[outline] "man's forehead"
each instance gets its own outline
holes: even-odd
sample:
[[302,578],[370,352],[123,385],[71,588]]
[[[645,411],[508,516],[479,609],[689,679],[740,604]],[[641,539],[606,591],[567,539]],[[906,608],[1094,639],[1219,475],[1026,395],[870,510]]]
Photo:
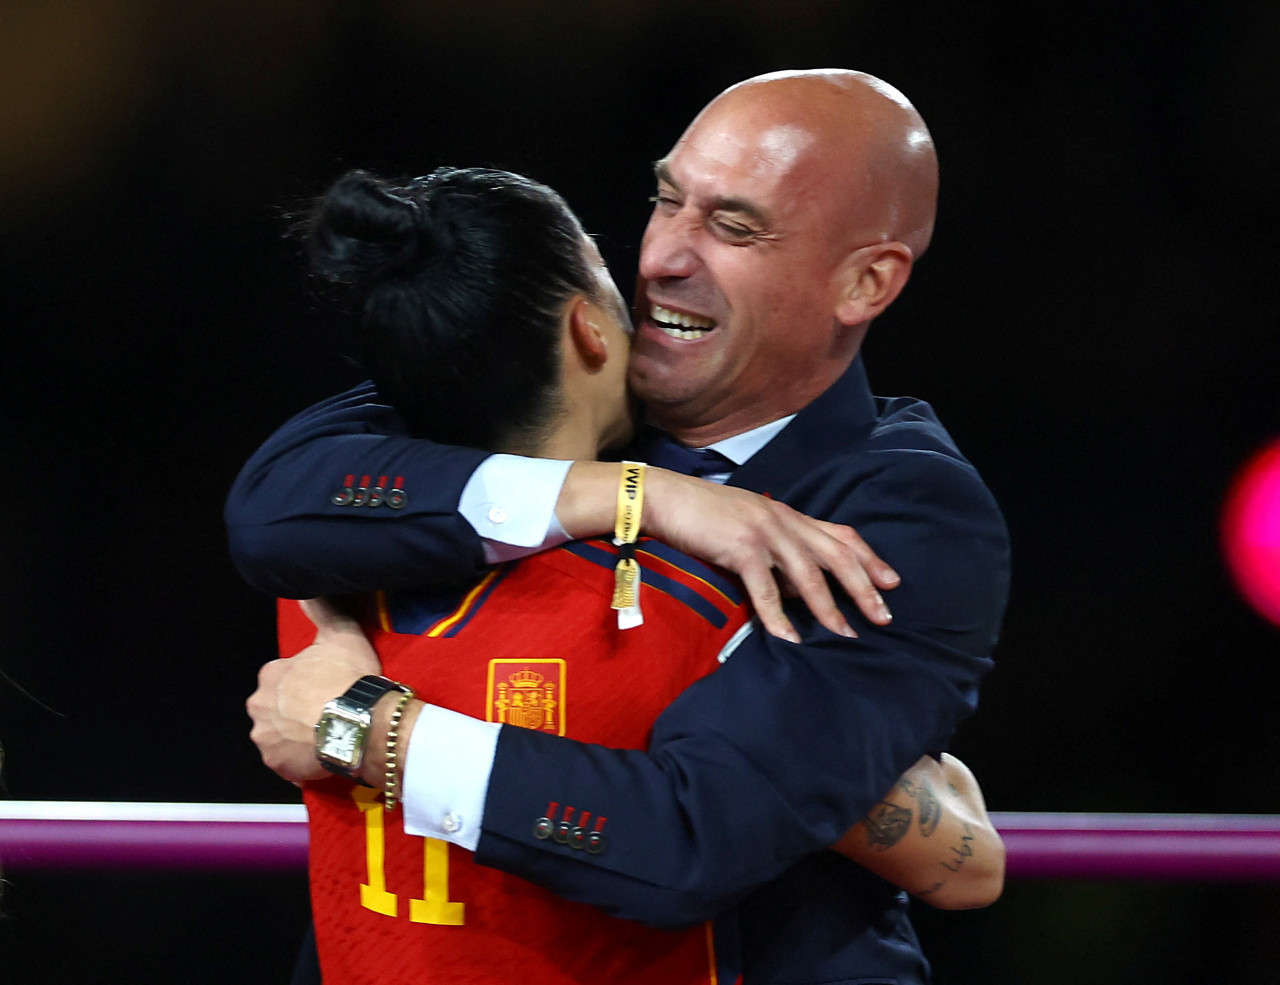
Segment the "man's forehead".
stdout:
[[792,122],[779,122],[757,127],[731,122],[722,126],[710,120],[706,126],[691,127],[668,156],[654,166],[658,179],[678,186],[684,181],[705,177],[722,179],[736,177],[769,181],[791,174],[817,144],[817,137],[806,127]]

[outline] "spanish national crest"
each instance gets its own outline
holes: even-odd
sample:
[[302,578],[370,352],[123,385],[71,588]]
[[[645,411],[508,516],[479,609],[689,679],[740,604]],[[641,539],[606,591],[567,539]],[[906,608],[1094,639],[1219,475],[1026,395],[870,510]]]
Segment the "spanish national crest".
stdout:
[[493,659],[489,661],[487,696],[487,720],[561,735],[565,735],[565,661],[560,659],[544,660]]

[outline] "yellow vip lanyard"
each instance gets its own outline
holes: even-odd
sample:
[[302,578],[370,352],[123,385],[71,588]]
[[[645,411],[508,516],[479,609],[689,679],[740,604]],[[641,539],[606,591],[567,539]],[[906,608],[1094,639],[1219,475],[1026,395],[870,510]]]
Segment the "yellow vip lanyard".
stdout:
[[619,548],[615,576],[614,590],[611,606],[618,611],[619,629],[633,628],[643,623],[639,599],[640,569],[636,556],[636,545],[639,537],[644,494],[645,465],[641,463],[624,461],[617,496],[614,543]]

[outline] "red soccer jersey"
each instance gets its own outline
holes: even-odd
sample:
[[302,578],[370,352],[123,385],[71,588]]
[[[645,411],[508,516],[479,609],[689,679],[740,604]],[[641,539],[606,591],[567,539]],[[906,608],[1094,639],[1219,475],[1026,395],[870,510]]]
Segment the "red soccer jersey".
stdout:
[[[498,568],[466,592],[401,592],[378,596],[367,627],[387,676],[412,686],[425,700],[473,716],[620,748],[645,748],[654,719],[688,684],[715,669],[719,652],[747,620],[739,588],[731,579],[651,540],[641,544],[643,626],[621,631],[610,605],[616,549],[606,541],[583,541]],[[652,929],[558,897],[519,878],[476,864],[470,851],[403,832],[401,811],[384,812],[381,794],[336,778],[308,786],[311,893],[323,977],[336,985],[397,981],[418,985],[527,981],[547,985],[700,985],[717,982],[710,925],[679,932]],[[291,655],[309,643],[315,633],[294,603],[281,603],[280,652]],[[548,814],[604,835],[608,818],[585,818],[570,805],[548,805]]]

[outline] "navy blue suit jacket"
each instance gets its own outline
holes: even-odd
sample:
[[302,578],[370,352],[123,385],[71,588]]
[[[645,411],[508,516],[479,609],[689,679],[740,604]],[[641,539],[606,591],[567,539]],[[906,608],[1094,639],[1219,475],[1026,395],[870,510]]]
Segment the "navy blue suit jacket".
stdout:
[[[718,672],[694,684],[658,719],[648,752],[610,750],[516,728],[501,730],[477,859],[627,918],[676,927],[717,916],[717,941],[725,968],[741,967],[746,983],[924,982],[929,974],[906,915],[905,895],[837,854],[826,851],[920,755],[945,748],[958,722],[976,706],[978,682],[988,668],[1007,594],[1009,542],[1000,512],[972,466],[961,456],[927,404],[908,398],[874,399],[860,361],[734,475],[732,484],[764,492],[814,516],[851,524],[904,578],[889,598],[895,620],[885,629],[868,624],[847,600],[842,607],[860,637],[852,642],[826,632],[797,606],[790,614],[804,640],[797,646],[757,631]],[[296,597],[470,576],[483,565],[480,541],[453,512],[462,487],[484,453],[438,448],[426,454],[366,387],[321,405],[288,423],[251,460],[233,488],[226,512],[233,553],[247,579],[267,592]],[[607,818],[605,850],[595,855],[538,836],[537,821],[553,803]],[[333,505],[348,477],[399,478],[407,501],[400,509]]]

